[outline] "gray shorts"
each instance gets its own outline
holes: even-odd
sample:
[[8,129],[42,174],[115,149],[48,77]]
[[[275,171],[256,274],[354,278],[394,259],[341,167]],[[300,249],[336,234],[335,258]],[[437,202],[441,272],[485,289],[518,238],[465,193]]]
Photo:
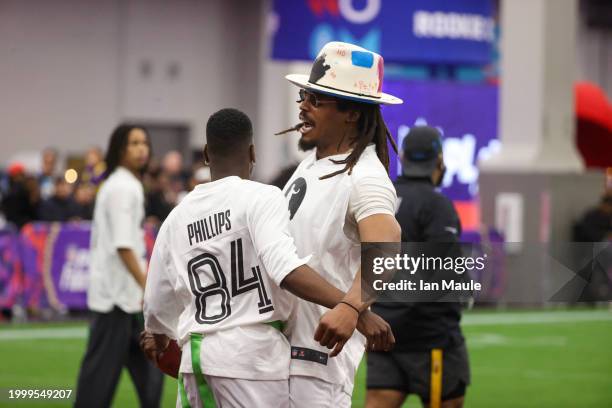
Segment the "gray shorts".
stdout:
[[[431,363],[432,355],[431,351],[413,351],[405,352],[394,351],[390,352],[367,352],[367,389],[391,389],[418,395],[424,403],[429,403],[430,397]],[[470,382],[470,371],[467,350],[464,343],[458,347],[442,350],[442,401],[465,396],[466,387]]]

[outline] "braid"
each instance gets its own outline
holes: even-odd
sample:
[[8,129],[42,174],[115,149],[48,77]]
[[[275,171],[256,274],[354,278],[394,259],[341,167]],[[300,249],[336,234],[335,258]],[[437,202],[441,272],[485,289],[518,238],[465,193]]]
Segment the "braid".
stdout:
[[344,110],[349,109],[350,104],[352,109],[357,108],[361,113],[358,125],[358,135],[352,142],[353,148],[352,152],[343,160],[330,160],[336,164],[345,164],[345,168],[321,177],[321,180],[333,177],[347,171],[350,176],[353,169],[363,152],[370,143],[375,142],[377,156],[388,172],[389,168],[389,157],[388,153],[387,140],[389,141],[394,151],[397,153],[397,146],[388,129],[384,121],[380,110],[380,106],[375,105],[348,103],[338,104],[338,110]]
[[303,123],[298,123],[298,124],[292,127],[274,134],[276,136],[281,135],[295,131],[299,131],[299,130],[303,125]]

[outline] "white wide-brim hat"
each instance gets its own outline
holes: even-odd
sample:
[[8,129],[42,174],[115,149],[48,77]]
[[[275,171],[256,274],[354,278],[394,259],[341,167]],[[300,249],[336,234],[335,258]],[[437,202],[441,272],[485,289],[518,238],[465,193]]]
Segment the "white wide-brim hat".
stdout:
[[399,104],[404,103],[401,99],[382,92],[382,86],[384,70],[384,60],[380,55],[355,45],[341,42],[329,42],[322,49],[313,63],[310,75],[298,74],[290,74],[286,76],[287,80],[300,87],[329,95],[360,102],[378,104]]

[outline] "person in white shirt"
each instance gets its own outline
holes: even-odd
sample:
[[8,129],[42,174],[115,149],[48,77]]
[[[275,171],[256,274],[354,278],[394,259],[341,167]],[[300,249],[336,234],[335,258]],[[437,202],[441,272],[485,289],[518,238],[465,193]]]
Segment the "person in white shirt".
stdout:
[[274,327],[276,322],[286,321],[296,298],[288,292],[327,307],[338,307],[333,327],[321,327],[319,332],[340,350],[356,328],[365,332],[391,331],[385,322],[375,316],[363,323],[354,309],[343,301],[344,293],[333,287],[306,265],[310,255],[299,257],[288,229],[288,213],[282,192],[276,187],[248,180],[255,160],[251,122],[245,114],[235,109],[222,109],[211,116],[207,122],[204,155],[210,166],[212,181],[195,187],[170,214],[161,227],[155,243],[148,274],[144,304],[145,326],[148,333],[152,333],[161,352],[166,349],[171,339],[176,339],[182,349],[179,373],[179,392],[176,406],[265,407],[287,407],[289,403],[289,384],[290,346],[284,334]]
[[[300,149],[313,152],[302,161],[284,189],[291,215],[290,230],[298,249],[298,255],[313,254],[308,264],[339,289],[348,292],[346,300],[363,314],[374,298],[361,303],[361,242],[401,242],[401,230],[395,218],[396,192],[387,172],[389,163],[387,143],[395,144],[382,118],[379,104],[399,104],[402,100],[381,92],[384,71],[382,56],[348,43],[332,42],[325,45],[313,63],[310,75],[291,74],[285,78],[299,87],[299,124],[283,133],[295,130],[301,132]],[[290,394],[292,407],[350,407],[355,373],[365,351],[366,341],[358,332],[354,334],[338,357],[328,360],[329,349],[336,347],[324,337],[312,338],[311,333],[317,327],[333,327],[337,314],[341,313],[341,305],[329,311],[314,304],[298,300],[288,324],[289,339],[293,350],[290,372]],[[386,346],[381,338],[367,343],[369,350],[384,350]]]
[[133,125],[120,125],[112,133],[105,158],[108,174],[97,195],[92,226],[90,277],[87,300],[89,308],[93,315],[86,352],[82,362],[78,380],[75,407],[110,407],[123,366],[127,368],[133,380],[141,406],[152,407],[159,406],[163,381],[163,374],[145,358],[139,347],[139,335],[143,326],[142,310],[143,290],[145,285],[146,255],[143,226],[144,216],[144,196],[140,176],[148,162],[150,151],[149,138],[144,128]]

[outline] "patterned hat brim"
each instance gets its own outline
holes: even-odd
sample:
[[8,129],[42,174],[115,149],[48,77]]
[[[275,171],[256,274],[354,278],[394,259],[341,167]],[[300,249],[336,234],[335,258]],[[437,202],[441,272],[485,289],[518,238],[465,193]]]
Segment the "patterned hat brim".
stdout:
[[285,76],[286,79],[295,85],[301,88],[313,90],[325,94],[345,99],[353,100],[359,102],[390,105],[402,104],[403,100],[389,94],[382,93],[380,98],[362,95],[361,95],[315,84],[309,82],[309,76],[301,74],[290,74]]

